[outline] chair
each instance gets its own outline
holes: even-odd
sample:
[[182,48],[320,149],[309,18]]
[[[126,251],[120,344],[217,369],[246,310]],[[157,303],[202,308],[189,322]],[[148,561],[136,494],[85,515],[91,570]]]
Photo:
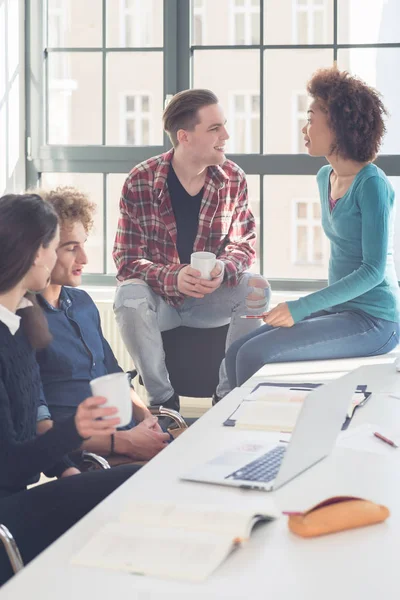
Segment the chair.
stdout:
[[226,338],[229,324],[220,327],[204,329],[182,326],[163,332],[162,336],[166,365],[172,386],[178,395],[192,397],[211,397],[214,393],[218,384],[220,365],[225,355]]
[[12,535],[6,526],[0,523],[0,539],[4,547],[10,562],[14,574],[21,570],[24,566],[24,564],[20,552],[16,543]]

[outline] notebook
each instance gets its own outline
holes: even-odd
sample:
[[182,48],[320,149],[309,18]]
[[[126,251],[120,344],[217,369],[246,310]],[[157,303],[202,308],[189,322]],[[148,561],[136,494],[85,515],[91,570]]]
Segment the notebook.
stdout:
[[155,504],[147,503],[133,503],[121,514],[118,522],[108,524],[96,533],[72,560],[72,564],[116,570],[137,574],[196,582],[204,580],[222,563],[233,550],[248,541],[255,523],[270,521],[279,515],[270,511],[266,514],[255,514],[254,509],[230,510],[225,506],[199,505]]

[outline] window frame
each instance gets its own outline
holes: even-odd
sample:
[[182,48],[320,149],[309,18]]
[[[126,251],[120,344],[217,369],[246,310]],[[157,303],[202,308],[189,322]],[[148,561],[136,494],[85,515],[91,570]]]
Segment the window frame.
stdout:
[[[302,45],[290,44],[267,44],[264,39],[264,1],[260,2],[260,44],[241,46],[223,45],[191,45],[191,3],[187,0],[164,0],[164,38],[162,47],[140,48],[124,48],[123,51],[162,51],[164,63],[164,98],[168,95],[191,87],[194,52],[205,50],[227,50],[231,51],[258,50],[260,54],[260,146],[258,154],[231,154],[227,157],[234,161],[248,174],[260,176],[260,224],[261,271],[263,268],[263,238],[269,234],[264,229],[263,207],[265,200],[263,176],[268,175],[315,175],[327,161],[316,158],[312,160],[305,154],[264,154],[264,94],[267,93],[264,78],[264,53],[269,50],[328,49],[332,51],[332,62],[337,60],[338,50],[350,48],[400,48],[400,43],[338,44],[338,0],[333,0],[333,41],[327,44]],[[103,144],[96,146],[71,146],[49,145],[45,143],[46,118],[43,94],[45,73],[43,67],[43,61],[51,50],[46,48],[44,41],[44,28],[45,0],[37,0],[37,5],[25,0],[26,14],[26,47],[27,51],[26,80],[26,108],[27,112],[26,131],[26,143],[28,150],[26,164],[27,186],[33,187],[39,182],[41,172],[102,173],[104,180],[104,212],[107,204],[107,174],[128,173],[134,165],[150,157],[162,153],[171,147],[168,138],[165,134],[161,145],[143,147],[135,146],[105,146],[105,127],[103,127]],[[277,290],[315,290],[326,284],[326,280],[277,278],[271,280],[273,288]],[[400,154],[379,155],[375,163],[390,176],[400,176]],[[103,285],[115,285],[115,275],[105,273],[101,275],[85,275],[84,284]],[[101,49],[104,63],[106,54],[106,23],[103,17],[103,45]],[[103,121],[105,113],[105,82],[103,82]],[[104,247],[104,266],[106,261],[107,236],[105,232]],[[104,18],[107,0],[101,0]]]

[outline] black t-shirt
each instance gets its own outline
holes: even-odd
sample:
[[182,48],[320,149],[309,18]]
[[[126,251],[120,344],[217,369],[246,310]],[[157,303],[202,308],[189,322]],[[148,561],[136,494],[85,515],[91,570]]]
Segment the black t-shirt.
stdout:
[[194,243],[197,235],[199,214],[204,188],[195,196],[191,196],[185,189],[180,182],[171,164],[167,179],[167,183],[177,227],[177,248],[180,260],[182,264],[190,264],[190,256],[193,251]]

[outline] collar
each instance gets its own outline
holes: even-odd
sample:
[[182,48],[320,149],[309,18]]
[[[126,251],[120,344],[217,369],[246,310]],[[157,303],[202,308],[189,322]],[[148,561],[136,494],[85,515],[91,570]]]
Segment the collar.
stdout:
[[[21,317],[14,313],[4,306],[0,304],[0,321],[4,323],[8,328],[12,336],[19,330]],[[17,308],[19,310],[33,305],[28,299],[22,298]]]
[[59,299],[59,307],[54,307],[41,295],[37,296],[42,307],[46,310],[53,312],[58,312],[67,310],[71,305],[72,301],[65,287],[62,286]]

